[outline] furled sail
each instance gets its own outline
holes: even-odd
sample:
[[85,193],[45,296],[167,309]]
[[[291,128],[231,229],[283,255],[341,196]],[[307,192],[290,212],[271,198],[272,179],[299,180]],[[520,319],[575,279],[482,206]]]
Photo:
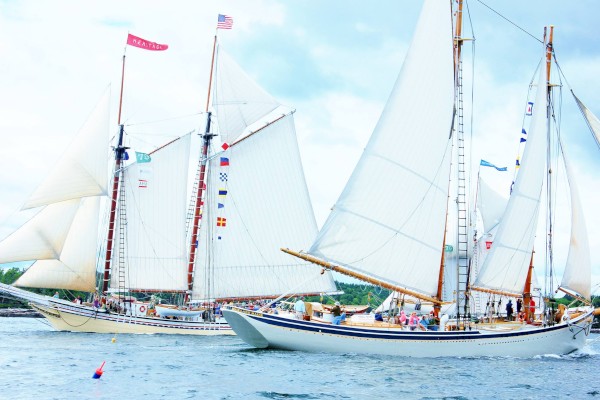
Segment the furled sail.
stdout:
[[107,89],[101,100],[80,130],[77,136],[52,171],[30,197],[28,201],[23,205],[22,210],[50,204],[57,202],[89,196],[105,195],[107,191],[107,161],[108,153],[98,149],[108,149],[109,135],[109,110],[110,90]]
[[530,130],[523,156],[519,173],[492,247],[473,286],[513,293],[521,293],[523,290],[532,254],[539,214],[541,193],[545,175],[547,116],[547,94],[546,71],[541,67]]
[[291,290],[296,293],[333,292],[336,288],[330,273],[318,274],[316,280],[307,279],[311,268],[317,269],[280,251],[280,247],[306,248],[317,234],[317,227],[305,180],[296,137],[293,115],[290,113],[230,147],[227,151],[216,154],[210,161],[207,188],[194,276],[193,300],[237,297],[276,296]]
[[589,244],[586,225],[579,195],[575,181],[569,165],[565,156],[565,165],[570,189],[571,205],[571,235],[569,251],[561,284],[564,289],[573,291],[590,300],[591,288],[591,266]]
[[575,99],[589,127],[593,134],[593,136],[598,146],[600,147],[600,121],[575,95],[571,90],[573,96]]
[[451,156],[451,137],[454,99],[453,50],[450,2],[425,1],[412,43],[386,106],[363,154],[345,188],[310,250],[310,254],[367,275],[433,296],[437,290],[447,205]]
[[[127,167],[124,171],[125,199],[124,203],[119,200],[119,204],[125,204],[125,210],[119,209],[120,217],[117,221],[111,273],[111,288],[119,288],[119,268],[125,267],[125,288],[135,290],[178,291],[187,289],[187,256],[186,223],[188,171],[191,134],[187,134],[150,154],[150,162],[137,162]],[[125,241],[122,247],[120,238],[121,220],[125,223]],[[119,251],[121,247],[125,249],[124,266],[119,264]]]
[[100,197],[81,198],[48,205],[20,228],[0,243],[0,263],[20,261],[36,261],[17,281],[15,286],[91,291],[95,290],[96,252],[98,241],[98,220]]
[[232,143],[244,132],[246,128],[267,115],[279,106],[278,102],[243,71],[220,46],[217,56],[217,67],[215,71],[215,84],[213,90],[213,101],[212,105],[217,119],[222,142]]

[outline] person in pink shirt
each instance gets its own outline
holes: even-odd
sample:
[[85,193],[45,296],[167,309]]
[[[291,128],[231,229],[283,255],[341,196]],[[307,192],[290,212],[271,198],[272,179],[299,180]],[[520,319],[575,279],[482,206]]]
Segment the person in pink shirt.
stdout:
[[416,313],[417,312],[412,312],[410,317],[408,323],[410,330],[415,330],[419,322],[419,319]]
[[400,316],[399,320],[401,325],[406,325],[407,321],[407,317],[404,310],[402,310],[400,314]]

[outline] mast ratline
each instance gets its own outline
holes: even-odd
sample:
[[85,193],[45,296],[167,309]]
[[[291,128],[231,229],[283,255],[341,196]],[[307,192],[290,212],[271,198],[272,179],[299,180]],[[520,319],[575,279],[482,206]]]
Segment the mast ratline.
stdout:
[[199,172],[199,180],[197,193],[195,201],[195,210],[190,243],[190,247],[188,267],[188,289],[184,301],[185,304],[190,300],[193,287],[193,280],[197,245],[198,233],[200,222],[202,203],[206,173],[206,166],[208,159],[208,151],[210,147],[210,143],[214,134],[210,134],[211,114],[209,111],[210,98],[211,90],[217,39],[216,33],[214,38],[208,89],[206,106],[205,110],[207,113],[207,122],[205,132],[203,136],[203,145],[201,159],[201,166]]

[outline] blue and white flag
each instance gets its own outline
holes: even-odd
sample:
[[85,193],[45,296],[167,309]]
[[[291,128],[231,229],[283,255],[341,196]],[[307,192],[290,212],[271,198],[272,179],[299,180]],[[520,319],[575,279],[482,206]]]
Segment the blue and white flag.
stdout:
[[507,171],[507,167],[498,167],[495,165],[482,159],[480,162],[480,165],[494,168],[499,171]]

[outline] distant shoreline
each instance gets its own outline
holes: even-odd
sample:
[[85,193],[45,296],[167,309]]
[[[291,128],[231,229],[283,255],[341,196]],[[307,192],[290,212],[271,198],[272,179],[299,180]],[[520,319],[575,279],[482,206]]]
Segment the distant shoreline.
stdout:
[[0,317],[16,317],[39,318],[43,318],[43,316],[38,312],[36,310],[23,308],[0,308]]

